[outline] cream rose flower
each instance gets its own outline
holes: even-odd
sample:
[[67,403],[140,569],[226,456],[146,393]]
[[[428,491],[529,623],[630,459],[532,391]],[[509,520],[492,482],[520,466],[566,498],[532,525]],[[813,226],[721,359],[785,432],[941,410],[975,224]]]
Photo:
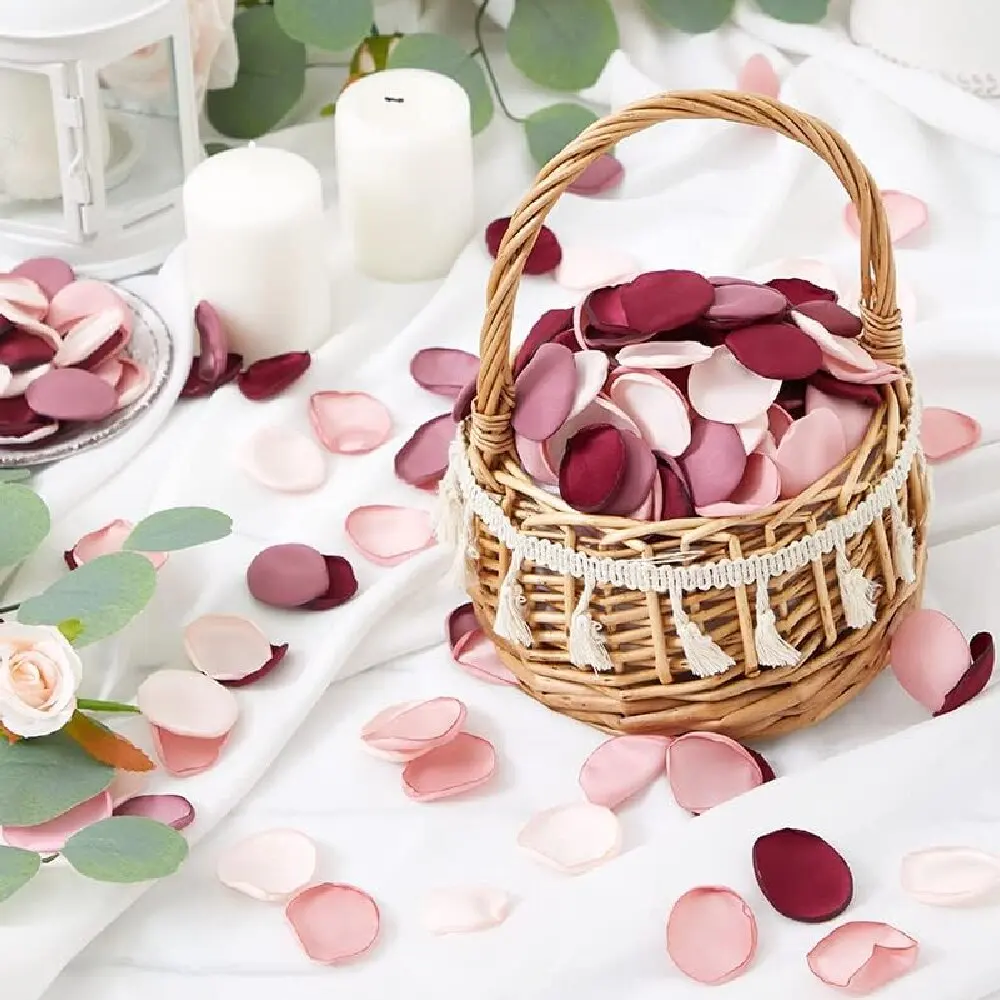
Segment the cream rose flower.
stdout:
[[48,626],[33,626],[14,624],[0,624],[0,724],[11,733],[28,738],[46,735],[59,730],[69,721],[76,708],[76,693],[82,678],[82,663],[77,653],[58,629]]

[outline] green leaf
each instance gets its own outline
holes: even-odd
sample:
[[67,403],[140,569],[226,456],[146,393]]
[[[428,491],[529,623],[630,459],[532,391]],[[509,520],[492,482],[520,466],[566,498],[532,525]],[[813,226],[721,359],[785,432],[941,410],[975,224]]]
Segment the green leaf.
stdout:
[[758,4],[763,12],[773,17],[790,23],[813,24],[822,21],[826,15],[829,5],[829,0],[758,0]]
[[274,11],[278,22],[283,30],[296,41],[330,51],[340,51],[355,47],[369,32],[374,19],[373,0],[274,0]]
[[31,478],[31,470],[22,468],[15,468],[11,469],[0,469],[0,482],[16,483],[26,481]]
[[543,166],[555,156],[587,127],[597,120],[597,115],[582,106],[570,103],[560,103],[539,110],[528,117],[524,123],[530,152],[539,166]]
[[388,57],[387,68],[418,68],[434,71],[449,77],[461,85],[469,97],[471,108],[471,125],[473,133],[478,133],[490,123],[494,112],[493,98],[483,70],[478,60],[453,39],[437,34],[418,34],[402,37],[392,48]]
[[84,646],[118,632],[144,609],[155,591],[156,571],[146,557],[136,552],[119,552],[99,557],[85,563],[59,580],[40,595],[24,601],[19,608],[18,619],[23,624],[47,624],[57,626],[71,619],[77,619],[83,626],[75,645]]
[[0,902],[4,901],[13,895],[31,880],[39,872],[41,865],[41,858],[38,853],[18,848],[3,846],[0,850]]
[[231,147],[226,144],[218,142],[207,142],[204,147],[205,149],[206,155],[210,157],[229,150]]
[[689,33],[703,33],[716,29],[728,19],[735,5],[735,0],[658,0],[644,0],[645,5],[654,16],[680,30]]
[[167,825],[141,817],[124,816],[105,819],[89,826],[75,834],[66,842],[61,853],[80,874],[99,881],[122,883],[144,882],[174,874],[188,854],[188,846],[184,837]]
[[7,482],[0,484],[0,566],[10,566],[18,564],[38,547],[48,534],[51,522],[48,508],[44,502],[34,491],[23,485]]
[[513,64],[532,81],[545,87],[561,91],[578,91],[594,84],[619,42],[617,23],[609,0],[517,0],[506,33],[507,50]]
[[185,549],[220,539],[230,535],[232,528],[232,520],[229,516],[210,508],[198,507],[178,507],[157,512],[145,518],[137,524],[125,542],[123,548],[135,552],[164,552]]
[[93,759],[77,743],[60,733],[47,736],[21,740],[12,744],[0,739],[0,825],[31,826],[46,822],[105,790],[109,786],[114,775],[114,769]]
[[303,44],[290,38],[279,26],[272,6],[259,6],[243,12],[236,18],[234,25],[240,57],[239,73],[233,88],[208,91],[206,107],[209,119],[219,132],[238,139],[254,139],[274,128],[297,103],[305,88],[306,50]]

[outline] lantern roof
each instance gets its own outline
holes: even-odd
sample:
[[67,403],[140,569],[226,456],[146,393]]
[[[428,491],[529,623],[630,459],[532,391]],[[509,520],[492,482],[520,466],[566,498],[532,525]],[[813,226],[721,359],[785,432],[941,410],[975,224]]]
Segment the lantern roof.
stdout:
[[176,0],[0,0],[0,38],[49,41],[67,37],[100,34],[139,21],[170,6]]

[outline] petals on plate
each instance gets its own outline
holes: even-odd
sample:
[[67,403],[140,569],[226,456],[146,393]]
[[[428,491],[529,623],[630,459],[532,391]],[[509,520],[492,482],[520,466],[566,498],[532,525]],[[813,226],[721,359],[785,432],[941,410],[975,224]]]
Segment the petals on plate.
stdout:
[[[523,273],[527,275],[543,275],[552,271],[559,265],[562,255],[561,247],[554,233],[546,226],[542,225],[524,266]],[[493,220],[487,227],[485,235],[486,246],[491,257],[496,258],[503,238],[511,221],[509,216]]]
[[638,372],[626,371],[615,377],[610,389],[611,400],[634,422],[642,438],[650,448],[668,455],[676,456],[685,452],[691,442],[691,420],[687,404],[681,392],[673,382],[655,372]]
[[78,363],[76,367],[89,371],[94,371],[107,362],[113,360],[121,358],[128,343],[129,337],[120,327],[116,332],[101,344],[95,351]]
[[91,279],[80,279],[65,286],[52,298],[46,318],[47,325],[63,332],[80,320],[106,310],[117,310],[120,314],[120,325],[130,336],[132,328],[132,313],[125,301],[113,286],[105,282]]
[[377,942],[380,926],[380,913],[377,905],[370,895],[355,886],[325,882],[308,887],[293,897],[286,907],[285,914],[302,948],[310,959],[321,964],[336,965],[354,960],[369,951]]
[[823,361],[823,354],[818,344],[792,323],[774,322],[762,322],[730,331],[725,340],[725,346],[742,366],[762,377],[781,380],[807,378],[820,369]]
[[708,359],[712,354],[714,349],[698,341],[684,340],[675,341],[655,341],[623,347],[617,354],[618,365],[627,368],[658,369],[672,370],[685,368]]
[[306,373],[311,365],[311,354],[305,351],[286,353],[254,362],[238,375],[237,382],[238,388],[244,397],[253,401],[262,401],[272,399],[286,390]]
[[662,270],[643,273],[621,288],[621,303],[628,325],[634,330],[651,335],[671,331],[691,323],[705,315],[714,301],[715,289],[708,280],[695,272],[682,270]]
[[[893,244],[900,242],[908,236],[924,227],[928,219],[928,205],[916,196],[896,190],[882,190],[880,194],[889,225],[890,237]],[[856,206],[849,201],[844,210],[845,222],[851,233],[857,237],[861,237],[861,227]]]
[[324,556],[311,546],[294,543],[269,546],[261,551],[251,562],[247,571],[247,583],[251,595],[260,602],[277,608],[291,608],[300,607],[324,594],[329,587],[330,579]]
[[981,632],[974,635],[970,642],[970,652],[972,663],[946,697],[941,707],[933,714],[942,715],[961,707],[984,690],[992,676],[995,660],[994,640],[989,632]]
[[479,358],[475,355],[459,349],[436,347],[422,349],[415,354],[410,363],[410,373],[416,383],[428,391],[452,400],[456,399],[464,386],[477,377],[479,370]]
[[486,682],[501,685],[518,686],[517,678],[501,659],[494,644],[482,628],[477,627],[457,640],[452,649],[452,656],[455,662],[471,675]]
[[702,517],[736,517],[762,510],[774,504],[779,498],[781,487],[781,478],[777,467],[772,459],[761,453],[753,453],[747,456],[745,469],[740,482],[727,499],[711,505],[697,507],[697,514]]
[[388,440],[392,433],[392,418],[387,408],[378,400],[366,393],[331,391],[315,392],[309,399],[309,418],[317,437],[329,452],[343,454],[366,454],[376,449]]
[[67,329],[52,362],[56,367],[67,367],[80,364],[100,350],[119,330],[121,315],[118,309],[109,309],[81,319]]
[[232,382],[238,377],[243,365],[243,358],[241,354],[230,353],[227,357],[225,368],[218,378],[210,380],[204,379],[199,372],[199,361],[198,357],[192,360],[188,376],[180,394],[180,398],[185,399],[205,398],[211,395],[220,388]]
[[117,391],[101,378],[87,371],[73,368],[53,368],[29,385],[25,393],[25,398],[32,411],[40,416],[59,421],[99,421],[110,415],[117,407]]
[[134,796],[116,805],[113,814],[117,816],[135,816],[150,819],[167,825],[178,831],[190,825],[195,820],[195,811],[191,802],[183,796],[175,794],[151,794]]
[[[82,536],[71,551],[66,553],[66,564],[72,569],[101,556],[121,551],[122,547],[134,528],[132,522],[117,518],[104,526]],[[157,570],[168,560],[168,553],[142,553]]]
[[843,426],[837,416],[829,409],[818,409],[793,422],[777,447],[774,460],[780,475],[782,498],[791,498],[799,495],[838,466],[849,453]]
[[432,934],[441,935],[477,932],[497,926],[505,920],[510,910],[512,901],[508,893],[499,889],[483,886],[474,887],[439,889],[431,891],[423,900],[421,920],[424,927]]
[[693,427],[690,445],[679,461],[694,505],[699,508],[718,503],[727,499],[738,486],[743,478],[748,459],[739,430],[731,424],[707,420],[695,420]]
[[893,674],[907,693],[931,712],[937,712],[942,708],[949,693],[955,688],[972,664],[970,647],[958,626],[949,618],[940,612],[929,608],[920,608],[909,613],[898,626],[892,636],[890,648],[890,661]]
[[788,301],[782,293],[773,288],[748,282],[739,282],[715,286],[714,300],[704,317],[704,321],[717,328],[735,328],[774,320],[786,312],[789,306]]
[[814,975],[829,986],[839,988],[855,996],[871,993],[911,970],[917,961],[919,947],[916,941],[904,933],[884,923],[865,921],[851,921],[838,927],[814,946],[807,956],[807,963]]
[[690,978],[705,985],[719,985],[734,979],[744,972],[754,958],[757,944],[757,923],[749,904],[730,888],[715,886],[702,886],[689,890],[676,901],[669,916],[666,929],[667,951],[677,968]]
[[470,733],[460,732],[451,739],[406,762],[402,774],[402,782],[405,795],[417,801],[428,802],[463,794],[483,785],[492,778],[496,770],[496,750],[488,740]]
[[369,505],[357,508],[349,513],[345,522],[346,534],[361,554],[376,565],[389,567],[398,565],[420,552],[433,546],[436,542],[432,518],[428,511],[408,507],[384,505]]
[[567,289],[584,291],[628,280],[639,270],[639,262],[629,253],[600,243],[590,244],[572,244],[564,248],[561,261],[555,273],[556,282]]
[[242,461],[245,471],[260,484],[276,492],[295,493],[312,492],[324,484],[327,477],[327,460],[318,445],[311,438],[289,428],[277,426],[263,426],[254,432],[246,443]]
[[836,416],[843,430],[848,453],[855,451],[864,439],[870,426],[873,413],[873,408],[862,402],[832,396],[825,393],[815,385],[809,385],[806,390],[806,414],[822,409],[828,410]]
[[11,274],[26,277],[35,282],[46,296],[51,299],[67,285],[77,279],[71,266],[58,258],[48,257],[39,257],[27,260],[18,265],[12,270]]
[[366,748],[388,759],[406,761],[454,739],[460,733],[466,717],[466,707],[460,700],[450,697],[440,697],[429,700],[392,705],[378,713],[363,726],[360,735]]
[[743,65],[738,73],[736,86],[738,90],[749,93],[777,99],[779,95],[781,83],[777,73],[769,59],[765,55],[758,53],[750,57]]
[[141,398],[147,391],[152,381],[152,375],[146,366],[130,358],[123,357],[118,360],[119,374],[115,384],[115,389],[117,393],[117,408],[121,409],[131,405]]
[[627,453],[623,433],[609,424],[598,424],[581,428],[568,442],[559,468],[559,486],[562,499],[576,509],[586,513],[599,511],[612,498],[623,479]]
[[153,742],[158,759],[168,773],[176,777],[191,777],[205,772],[213,767],[218,761],[229,738],[229,733],[219,737],[203,738],[179,735],[153,725],[151,727]]
[[223,685],[236,686],[245,685],[263,677],[283,659],[288,645],[272,645],[256,624],[241,616],[224,614],[208,614],[197,618],[185,627],[183,637],[185,652],[195,668]]
[[236,723],[239,713],[239,706],[233,694],[219,683],[202,673],[192,670],[162,669],[148,676],[139,686],[136,693],[136,702],[140,711],[151,725],[176,735],[205,739],[214,739],[226,736]]
[[656,736],[634,735],[620,735],[607,740],[598,746],[585,761],[579,774],[579,782],[588,802],[614,810],[653,783],[665,770],[667,740]]
[[938,407],[927,407],[923,412],[920,436],[921,445],[928,461],[932,463],[944,462],[957,457],[975,448],[980,442],[982,435],[981,425],[973,417],[955,410]]
[[548,343],[541,345],[516,380],[514,385],[515,401],[511,424],[516,433],[536,441],[544,441],[564,424],[574,406],[577,382],[577,371],[572,351],[558,344]]
[[742,424],[765,412],[776,399],[781,388],[781,381],[760,376],[742,365],[727,347],[719,347],[708,359],[693,366],[688,381],[688,396],[695,411],[706,419],[731,424]]
[[619,819],[611,809],[588,802],[578,802],[549,809],[535,815],[520,831],[517,838],[518,845],[542,862],[562,872],[575,875],[588,871],[617,856],[621,848],[622,831]]
[[921,902],[933,906],[961,906],[975,904],[993,899],[1000,890],[1000,857],[977,849],[965,847],[937,847],[912,852],[903,858],[901,869],[901,884],[906,893]]
[[611,154],[603,154],[592,161],[568,187],[566,191],[583,196],[592,196],[613,190],[619,186],[624,179],[624,166]]
[[229,357],[229,339],[228,332],[218,312],[210,302],[203,300],[197,304],[194,313],[194,322],[199,342],[199,354],[196,360],[198,375],[201,380],[207,383],[216,383],[226,370]]
[[285,901],[310,883],[316,871],[318,858],[316,845],[308,836],[294,829],[279,828],[258,832],[222,850],[215,873],[222,884],[252,898],[266,902]]
[[783,828],[758,837],[754,844],[752,853],[755,876],[761,892],[776,911],[789,919],[807,923],[823,922],[839,916],[851,903],[854,889],[852,873],[847,863],[837,850],[816,834],[799,829]]
[[18,372],[49,364],[57,354],[55,346],[49,341],[27,330],[12,328],[0,334],[0,363],[14,372]]
[[109,817],[112,813],[112,798],[107,790],[75,806],[66,812],[44,823],[29,827],[6,825],[2,829],[3,840],[8,846],[44,854],[60,852],[69,838],[84,828]]
[[4,387],[0,389],[0,400],[21,396],[26,392],[28,386],[51,369],[51,365],[43,364],[23,371],[9,373],[9,377]]
[[667,750],[667,771],[672,791],[677,802],[681,807],[696,815],[763,784],[762,769],[752,754],[738,742],[719,734],[704,732],[690,732],[672,741]]
[[448,466],[450,445],[455,435],[456,425],[450,414],[443,414],[420,425],[395,456],[394,465],[396,475],[401,481],[422,489],[434,489],[443,477]]

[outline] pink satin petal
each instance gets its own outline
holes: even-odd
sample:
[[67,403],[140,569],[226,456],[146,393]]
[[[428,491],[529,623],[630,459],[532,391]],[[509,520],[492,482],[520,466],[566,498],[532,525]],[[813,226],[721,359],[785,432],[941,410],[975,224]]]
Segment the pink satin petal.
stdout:
[[327,462],[320,448],[311,438],[287,428],[266,426],[258,429],[247,442],[242,459],[243,466],[248,475],[262,485],[277,492],[294,493],[305,493],[314,491],[325,483],[327,476]]
[[864,439],[868,431],[874,410],[869,406],[857,401],[830,396],[810,384],[806,389],[806,415],[818,409],[830,410],[837,418],[843,430],[848,453],[855,451]]
[[123,298],[110,284],[92,279],[81,279],[65,286],[52,299],[46,318],[47,324],[62,333],[82,319],[92,316],[106,310],[118,311],[120,319],[118,326],[125,330],[127,335],[131,335],[133,319],[131,311]]
[[582,428],[593,425],[608,424],[622,431],[629,431],[639,434],[639,429],[631,418],[610,401],[602,396],[598,396],[576,416],[569,418],[555,434],[543,443],[547,465],[555,471],[560,468],[569,440]]
[[[896,190],[884,190],[880,192],[889,225],[891,241],[896,244],[926,225],[929,213],[927,204],[915,196]],[[861,236],[861,228],[856,206],[850,201],[845,207],[844,214],[845,222],[851,233],[857,237]]]
[[471,675],[486,682],[500,685],[517,686],[519,682],[516,677],[500,658],[493,643],[481,628],[476,627],[458,640],[452,648],[452,655],[455,662]]
[[586,802],[579,802],[548,809],[537,814],[522,828],[517,837],[517,844],[538,860],[562,872],[575,875],[588,871],[617,856],[621,848],[622,832],[620,821],[614,812],[606,807]]
[[316,845],[308,836],[296,830],[280,828],[257,833],[223,849],[216,867],[216,876],[223,885],[258,900],[270,902],[287,900],[310,883],[316,872],[318,857]]
[[96,352],[119,331],[121,316],[120,310],[115,309],[102,311],[79,320],[66,330],[61,344],[51,362],[58,367],[67,367],[80,364]]
[[702,517],[732,517],[755,512],[767,508],[777,501],[781,488],[781,478],[776,464],[772,459],[763,454],[755,452],[748,455],[744,472],[739,484],[727,500],[706,506],[696,508],[697,514]]
[[25,399],[35,414],[58,421],[99,421],[110,415],[117,406],[117,394],[114,388],[92,373],[78,368],[53,368],[30,384],[25,393]]
[[972,663],[945,698],[941,708],[934,712],[935,716],[946,714],[959,708],[971,700],[983,691],[992,677],[995,661],[995,649],[992,635],[987,632],[981,632],[974,635],[969,644]]
[[509,894],[502,890],[485,887],[454,888],[433,890],[423,901],[421,921],[425,929],[436,935],[458,934],[482,931],[499,925],[507,918],[512,902]]
[[798,327],[818,344],[827,360],[832,360],[848,367],[862,371],[872,371],[877,367],[877,363],[865,349],[854,340],[832,334],[818,321],[794,309],[791,313],[791,318]]
[[561,261],[555,272],[555,280],[562,287],[573,290],[586,291],[632,279],[640,268],[639,261],[628,252],[602,244],[586,244],[580,243],[564,247]]
[[594,401],[601,391],[607,379],[609,363],[605,352],[592,350],[582,350],[574,353],[573,358],[576,371],[576,386],[568,419],[575,417]]
[[749,751],[737,742],[719,734],[704,732],[690,732],[670,742],[667,752],[667,771],[672,791],[679,806],[696,815],[757,787],[764,782],[760,766]]
[[919,947],[916,941],[900,931],[884,923],[864,921],[851,921],[840,926],[816,944],[807,956],[808,966],[815,976],[828,985],[841,989],[855,996],[871,993],[911,970],[917,961]]
[[166,771],[174,777],[191,777],[205,772],[210,769],[218,762],[229,737],[228,733],[220,737],[202,738],[176,734],[154,725],[151,728],[156,755]]
[[666,930],[667,951],[677,968],[690,978],[705,985],[719,985],[736,978],[746,970],[755,956],[757,943],[757,923],[750,905],[731,889],[715,886],[704,886],[689,890],[676,901],[669,915]]
[[726,500],[739,485],[744,475],[748,461],[742,438],[737,428],[731,424],[701,419],[697,419],[694,423],[690,445],[680,459],[680,464],[694,504],[699,507],[706,507]]
[[793,423],[793,418],[780,404],[774,403],[769,408],[767,412],[768,429],[776,446],[779,443]]
[[742,424],[764,413],[777,397],[781,387],[781,380],[765,378],[750,371],[740,364],[727,348],[721,347],[714,351],[711,357],[692,367],[688,383],[688,395],[693,409],[707,419],[723,423]]
[[174,794],[166,795],[137,795],[115,806],[114,816],[134,816],[150,819],[167,825],[178,831],[190,825],[195,820],[195,811],[191,802],[182,796]]
[[61,851],[67,840],[82,829],[111,816],[113,808],[111,794],[106,790],[91,798],[86,800],[59,816],[44,823],[30,827],[4,826],[2,830],[3,840],[8,846],[36,852],[40,854],[47,854]]
[[782,498],[791,498],[799,495],[832,470],[849,454],[844,428],[836,415],[829,409],[817,409],[794,422],[778,444],[774,460],[779,472],[781,487],[780,494]]
[[488,740],[469,733],[461,732],[445,743],[437,745],[419,756],[405,763],[402,774],[403,790],[408,797],[420,802],[430,802],[463,794],[483,785],[492,778],[496,770],[496,750]]
[[357,508],[349,513],[345,522],[345,531],[349,539],[363,556],[376,565],[390,567],[399,565],[414,555],[431,547],[436,544],[432,518],[429,512],[414,508],[384,505],[370,505]]
[[220,683],[243,681],[250,677],[260,676],[266,667],[272,663],[275,648],[257,625],[248,619],[236,615],[210,614],[197,618],[185,627],[183,637],[185,652],[196,669]]
[[514,432],[536,441],[544,441],[557,431],[568,418],[573,408],[577,382],[577,373],[573,351],[557,343],[547,343],[540,346],[515,382],[515,406],[511,421]]
[[0,316],[7,320],[17,328],[34,334],[45,341],[54,351],[58,350],[62,342],[61,335],[47,323],[39,320],[33,313],[29,312],[10,302],[0,299]]
[[366,454],[378,448],[388,440],[392,433],[392,418],[387,409],[380,401],[365,393],[353,392],[326,391],[313,394],[309,402],[309,415],[312,426],[319,440],[328,451],[341,454]]
[[750,57],[741,68],[737,77],[737,90],[749,93],[777,99],[780,92],[780,80],[770,60],[764,55],[759,53]]
[[298,893],[286,906],[285,914],[303,950],[312,961],[328,965],[337,965],[354,960],[369,951],[377,942],[380,926],[380,914],[375,900],[361,889],[349,885],[326,882],[311,886]]
[[901,870],[901,885],[905,892],[923,904],[935,906],[963,906],[991,900],[1000,890],[1000,857],[973,848],[959,847],[936,847],[913,852],[903,858]]
[[37,257],[24,261],[13,269],[11,274],[30,278],[50,300],[61,289],[75,280],[75,274],[71,266],[58,258],[46,257]]
[[43,364],[20,372],[10,373],[10,377],[6,384],[0,391],[0,399],[12,398],[23,395],[31,384],[52,369],[50,364]]
[[614,379],[610,391],[611,401],[635,423],[641,437],[651,449],[673,456],[681,455],[691,442],[691,420],[687,404],[680,390],[670,381],[654,372],[626,372]]
[[416,383],[428,391],[454,400],[465,386],[479,374],[479,357],[466,351],[449,348],[425,348],[416,353],[410,363],[410,373]]
[[449,412],[422,423],[397,453],[394,460],[394,467],[397,478],[410,485],[423,489],[435,488],[443,477],[448,465],[450,445],[455,435],[456,425]]
[[948,694],[959,682],[972,663],[969,644],[956,624],[941,612],[926,607],[909,613],[898,626],[891,639],[890,662],[893,673],[906,692],[931,712],[936,712],[942,707]]
[[682,369],[706,360],[712,355],[714,349],[698,341],[679,340],[677,341],[655,341],[627,346],[618,351],[617,358],[618,364],[626,368],[649,369]]
[[107,790],[112,798],[112,804],[115,809],[126,801],[142,794],[147,787],[152,776],[152,772],[134,772],[117,769]]
[[33,315],[38,319],[42,320],[49,307],[49,298],[37,282],[27,275],[13,273],[0,276],[0,299],[10,303]]
[[252,596],[261,603],[280,608],[290,608],[301,607],[321,597],[330,586],[329,566],[325,557],[311,546],[295,543],[288,543],[269,546],[256,555],[248,567],[246,576],[248,588]]
[[536,442],[521,435],[515,435],[515,445],[519,458],[524,469],[535,481],[544,486],[558,486],[558,472],[551,467],[548,460],[548,453],[543,442]]
[[217,739],[226,736],[236,723],[239,713],[238,703],[231,692],[211,678],[194,670],[162,669],[148,676],[138,687],[136,700],[139,710],[153,726],[179,736],[188,736],[201,739]]
[[[81,537],[72,550],[66,554],[66,561],[71,569],[104,555],[119,552],[134,528],[132,522],[117,518],[104,526]],[[157,570],[168,560],[168,553],[142,553]]]
[[605,741],[587,758],[580,771],[579,782],[588,802],[615,810],[633,796],[652,784],[655,779],[664,773],[667,741],[657,736],[621,735]]
[[591,196],[612,190],[620,185],[624,178],[624,169],[621,163],[611,154],[603,154],[590,163],[584,170],[567,188],[568,192],[584,196]]
[[823,368],[826,372],[843,382],[859,385],[878,385],[889,384],[904,378],[902,370],[895,366],[881,361],[874,361],[873,368],[861,368],[851,365],[845,364],[834,358],[824,354]]
[[922,447],[927,460],[932,463],[944,462],[962,455],[976,447],[981,440],[982,428],[978,421],[966,414],[950,409],[938,407],[927,407],[923,413],[920,437]]
[[[118,384],[123,374],[123,364],[121,359],[116,357],[111,357],[91,369],[93,373],[104,380],[117,389]],[[119,408],[121,407],[120,398],[119,396]]]
[[453,609],[446,618],[445,627],[445,633],[452,655],[458,643],[463,640],[471,633],[480,627],[474,611],[474,607],[471,602],[467,602]]
[[768,413],[764,413],[751,420],[736,426],[742,440],[745,451],[748,455],[758,449],[769,429]]
[[118,396],[118,408],[121,409],[130,405],[142,397],[149,388],[152,377],[146,366],[129,358],[123,357],[116,362],[119,367],[119,376],[115,385]]
[[424,701],[392,705],[377,714],[361,728],[361,740],[368,748],[382,754],[402,754],[405,761],[415,752],[421,753],[448,742],[459,734],[466,717],[466,707],[460,700],[449,697],[440,697]]

